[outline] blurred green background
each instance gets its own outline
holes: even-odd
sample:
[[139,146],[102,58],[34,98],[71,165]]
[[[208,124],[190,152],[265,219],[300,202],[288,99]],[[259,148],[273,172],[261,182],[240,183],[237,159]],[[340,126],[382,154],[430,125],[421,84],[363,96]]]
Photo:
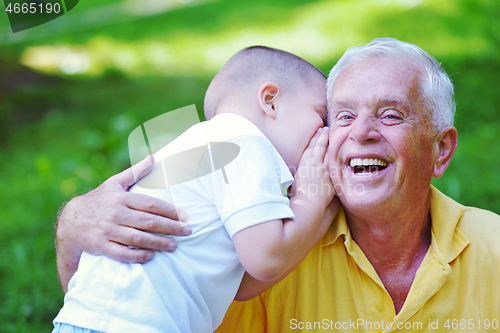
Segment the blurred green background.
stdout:
[[57,279],[53,239],[53,227],[57,211],[63,202],[96,186],[105,179],[129,166],[127,135],[144,121],[168,111],[195,103],[201,113],[204,93],[212,77],[232,54],[249,45],[262,44],[287,50],[307,59],[326,73],[349,46],[367,42],[376,37],[395,37],[418,45],[441,61],[455,84],[457,107],[456,125],[459,133],[458,149],[445,176],[434,183],[438,188],[461,203],[500,212],[500,2],[496,0],[389,0],[367,1],[260,0],[246,1],[146,0],[83,0],[69,13],[49,23],[18,33],[12,34],[4,5],[0,6],[0,84],[0,256],[0,332],[50,332],[53,319],[62,304],[63,295]]

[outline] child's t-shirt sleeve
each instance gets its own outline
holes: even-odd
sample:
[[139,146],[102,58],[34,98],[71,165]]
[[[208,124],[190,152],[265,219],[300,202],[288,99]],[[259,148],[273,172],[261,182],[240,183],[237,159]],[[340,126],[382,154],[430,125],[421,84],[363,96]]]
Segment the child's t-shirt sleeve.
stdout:
[[231,238],[239,231],[256,224],[273,220],[295,217],[289,206],[289,200],[286,196],[287,187],[293,182],[293,177],[284,161],[266,137],[254,135],[248,135],[233,139],[231,142],[237,144],[240,149],[238,156],[221,170],[213,174],[213,183],[214,195],[220,218]]

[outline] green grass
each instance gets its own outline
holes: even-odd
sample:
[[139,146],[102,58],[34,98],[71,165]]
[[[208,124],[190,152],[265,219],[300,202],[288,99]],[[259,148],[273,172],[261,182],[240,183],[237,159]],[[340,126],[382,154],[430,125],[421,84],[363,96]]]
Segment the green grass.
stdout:
[[[480,207],[500,213],[500,95],[497,90],[500,85],[500,8],[496,0],[426,1],[415,7],[407,7],[402,0],[386,4],[367,1],[276,1],[271,4],[263,0],[250,2],[216,1],[195,4],[153,16],[141,17],[110,18],[109,22],[91,22],[85,28],[77,24],[86,18],[83,13],[106,4],[122,2],[87,0],[79,3],[68,15],[73,21],[58,21],[28,30],[16,41],[8,32],[8,20],[0,13],[0,120],[0,240],[3,249],[0,254],[0,332],[47,332],[51,330],[51,322],[62,304],[63,295],[57,279],[52,229],[58,209],[64,201],[97,185],[108,177],[129,166],[127,139],[130,131],[145,121],[164,112],[192,104],[202,111],[204,93],[217,66],[200,67],[195,73],[161,73],[148,68],[126,73],[112,63],[104,63],[101,74],[68,76],[58,72],[50,75],[30,70],[18,64],[29,47],[67,45],[86,48],[100,38],[106,43],[117,42],[139,53],[145,42],[154,41],[163,43],[184,55],[183,48],[193,52],[180,60],[186,67],[198,66],[205,47],[218,46],[224,60],[240,48],[239,40],[285,48],[307,58],[327,73],[346,47],[368,41],[375,37],[393,36],[420,45],[441,61],[455,84],[457,107],[456,125],[459,133],[459,146],[450,166],[443,178],[434,182],[437,187],[463,204]],[[299,33],[308,29],[318,32],[313,45]],[[311,46],[327,50],[326,55],[316,56]]]

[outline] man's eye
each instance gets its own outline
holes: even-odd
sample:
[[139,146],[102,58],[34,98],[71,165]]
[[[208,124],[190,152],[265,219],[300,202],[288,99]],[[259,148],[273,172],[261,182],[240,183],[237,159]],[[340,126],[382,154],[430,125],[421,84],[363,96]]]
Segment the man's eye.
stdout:
[[352,113],[348,112],[341,112],[336,115],[335,120],[336,125],[341,126],[346,126],[350,124],[355,119]]
[[338,121],[339,120],[349,120],[354,119],[352,115],[347,113],[342,113],[337,116]]
[[401,123],[404,119],[404,118],[401,113],[395,110],[389,110],[385,112],[384,112],[381,117],[382,122],[388,125],[392,125]]

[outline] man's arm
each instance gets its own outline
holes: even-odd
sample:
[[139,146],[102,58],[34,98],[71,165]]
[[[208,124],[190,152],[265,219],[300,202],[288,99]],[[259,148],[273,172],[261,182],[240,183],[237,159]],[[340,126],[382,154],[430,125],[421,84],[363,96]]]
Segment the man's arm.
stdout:
[[[149,173],[155,161],[149,157],[136,165],[110,178],[94,190],[73,199],[67,203],[60,213],[55,228],[57,265],[60,281],[65,293],[69,280],[76,271],[82,251],[97,255],[104,255],[117,260],[130,263],[144,263],[152,259],[155,253],[151,250],[171,251],[175,250],[177,245],[173,239],[152,234],[144,231],[173,235],[187,235],[191,234],[191,228],[176,220],[187,221],[187,214],[182,211],[177,212],[176,208],[162,200],[139,194],[126,192],[135,182]],[[128,245],[144,249],[130,249]]]

